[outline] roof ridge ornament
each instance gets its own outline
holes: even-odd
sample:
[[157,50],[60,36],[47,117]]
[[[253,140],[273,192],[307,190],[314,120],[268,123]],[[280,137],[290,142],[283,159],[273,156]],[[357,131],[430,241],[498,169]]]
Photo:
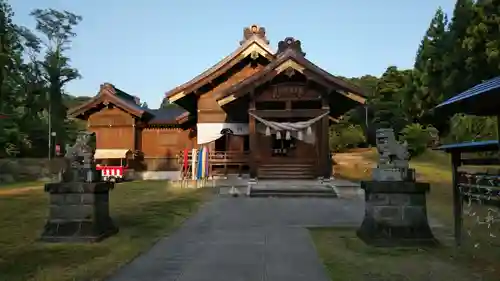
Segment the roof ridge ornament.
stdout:
[[115,88],[113,87],[115,86],[110,83],[106,82],[100,85],[100,89],[99,93],[107,93],[112,95],[116,94]]
[[278,43],[278,49],[277,53],[278,55],[284,52],[289,49],[301,55],[301,56],[305,56],[307,54],[306,53],[302,51],[301,42],[292,37],[286,37],[286,38]]
[[240,41],[240,45],[242,45],[253,37],[255,36],[261,39],[267,44],[269,44],[269,41],[266,36],[266,32],[264,27],[261,27],[255,24],[254,24],[249,27],[244,28],[243,33],[243,39],[244,40]]

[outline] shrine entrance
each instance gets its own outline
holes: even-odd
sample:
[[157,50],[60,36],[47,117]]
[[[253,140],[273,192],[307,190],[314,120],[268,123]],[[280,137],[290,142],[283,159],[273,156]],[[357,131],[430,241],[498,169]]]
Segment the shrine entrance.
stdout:
[[296,146],[296,140],[292,138],[288,140],[286,139],[276,139],[276,134],[275,134],[271,136],[272,141],[271,142],[272,156],[274,157],[293,158],[293,152],[295,152]]
[[248,113],[249,117],[250,141],[252,156],[250,168],[251,174],[259,178],[314,178],[323,174],[323,170],[319,168],[322,160],[323,138],[328,136],[322,131],[327,131],[327,128],[323,128],[323,122],[328,122],[328,108],[323,108],[322,96],[318,89],[300,82],[282,82],[269,85],[260,91],[254,92],[254,99],[250,101]]

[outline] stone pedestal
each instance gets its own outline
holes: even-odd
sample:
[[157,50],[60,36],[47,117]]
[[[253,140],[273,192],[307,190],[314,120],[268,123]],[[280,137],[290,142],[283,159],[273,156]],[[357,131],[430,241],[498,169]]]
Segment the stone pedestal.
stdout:
[[45,191],[50,194],[50,212],[49,217],[40,240],[48,242],[96,242],[101,240],[118,232],[118,228],[114,224],[109,214],[109,190],[114,187],[113,183],[103,182],[90,183],[80,182],[63,182],[59,183],[50,183],[45,185]]
[[361,187],[365,192],[365,214],[363,222],[357,232],[358,237],[368,244],[376,246],[410,246],[433,245],[437,243],[432,233],[428,222],[426,208],[426,194],[431,186],[427,183],[395,181],[365,181],[361,183]]

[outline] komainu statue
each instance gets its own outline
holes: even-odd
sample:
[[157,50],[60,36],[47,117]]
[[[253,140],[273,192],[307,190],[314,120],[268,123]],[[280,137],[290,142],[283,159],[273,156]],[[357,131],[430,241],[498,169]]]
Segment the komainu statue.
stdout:
[[98,180],[95,170],[94,158],[95,148],[95,133],[89,132],[80,132],[77,137],[74,145],[66,147],[66,152],[65,156],[66,162],[66,166],[62,173],[61,181],[65,182],[94,182]]
[[408,161],[410,157],[406,143],[402,144],[397,141],[394,133],[393,129],[378,129],[376,132],[376,144],[379,156],[378,168],[408,168],[409,166]]

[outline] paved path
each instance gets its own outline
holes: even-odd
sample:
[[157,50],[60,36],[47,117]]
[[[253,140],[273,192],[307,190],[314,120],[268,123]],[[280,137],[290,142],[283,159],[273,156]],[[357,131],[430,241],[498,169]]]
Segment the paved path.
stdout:
[[230,198],[218,197],[204,206],[197,215],[188,220],[180,229],[169,237],[161,240],[148,252],[139,257],[116,273],[109,281],[162,280],[189,281],[237,281],[241,280],[256,281],[264,280],[277,281],[293,281],[297,280],[322,281],[329,280],[319,259],[306,226],[358,225],[361,221],[364,210],[364,202],[358,199],[334,199],[306,198],[287,199],[281,198]]

